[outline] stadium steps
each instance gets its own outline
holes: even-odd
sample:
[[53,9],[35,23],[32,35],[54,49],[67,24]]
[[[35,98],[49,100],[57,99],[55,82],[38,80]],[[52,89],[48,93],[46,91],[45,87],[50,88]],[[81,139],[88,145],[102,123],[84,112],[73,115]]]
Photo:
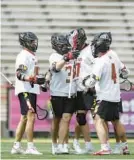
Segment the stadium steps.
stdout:
[[[133,15],[134,11],[134,2],[121,2],[115,1],[111,2],[107,1],[107,2],[103,1],[99,2],[92,1],[86,2],[88,1],[43,1],[45,0],[40,1],[36,0],[22,1],[12,0],[13,1],[7,0],[2,2],[2,29],[1,27],[2,33],[2,61],[7,65],[14,64],[16,56],[20,49],[18,41],[18,33],[25,31],[31,31],[36,33],[39,38],[39,48],[37,53],[41,66],[41,70],[47,70],[48,58],[52,51],[51,48],[50,38],[53,33],[66,33],[77,27],[83,27],[87,34],[88,38],[88,42],[90,42],[94,35],[99,32],[106,31],[110,31],[113,36],[113,42],[112,47],[119,55],[123,62],[129,66],[133,66],[133,57],[134,49],[133,51],[134,41],[134,19]],[[10,71],[9,69],[4,72]]]

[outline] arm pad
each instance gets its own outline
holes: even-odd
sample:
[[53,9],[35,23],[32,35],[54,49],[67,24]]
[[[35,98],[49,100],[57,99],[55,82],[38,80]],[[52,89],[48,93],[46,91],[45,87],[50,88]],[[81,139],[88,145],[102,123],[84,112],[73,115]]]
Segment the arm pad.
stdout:
[[16,71],[16,75],[19,80],[25,81],[25,72],[27,71],[27,67],[23,65],[19,65],[19,67]]
[[57,72],[59,72],[61,70],[57,70],[56,67],[56,63],[55,61],[52,65],[52,71]]

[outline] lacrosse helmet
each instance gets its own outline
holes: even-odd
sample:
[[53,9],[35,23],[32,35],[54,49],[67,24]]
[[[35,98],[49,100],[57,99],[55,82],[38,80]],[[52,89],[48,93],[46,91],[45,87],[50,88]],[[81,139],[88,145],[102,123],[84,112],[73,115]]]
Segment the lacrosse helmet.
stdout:
[[96,34],[91,43],[91,47],[92,53],[94,57],[97,57],[98,53],[104,53],[109,50],[110,46],[112,42],[112,39],[111,32],[102,32],[98,34]]
[[83,28],[80,28],[76,29],[70,32],[68,36],[69,42],[71,45],[73,50],[80,50],[84,47],[83,46],[85,43],[87,39],[86,34]]
[[59,54],[63,55],[67,53],[71,50],[71,45],[69,43],[67,36],[62,34],[53,34],[51,37],[51,41],[52,49],[56,50]]
[[19,34],[19,39],[20,45],[21,45],[26,48],[30,50],[31,51],[36,52],[36,51],[38,47],[38,39],[36,35],[34,33],[30,32],[24,32]]

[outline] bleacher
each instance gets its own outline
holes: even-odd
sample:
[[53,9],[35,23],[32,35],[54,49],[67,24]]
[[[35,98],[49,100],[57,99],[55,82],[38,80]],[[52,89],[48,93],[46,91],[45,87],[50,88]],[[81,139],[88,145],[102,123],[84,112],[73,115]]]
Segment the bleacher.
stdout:
[[[89,43],[95,34],[104,31],[111,31],[113,38],[112,48],[116,51],[123,62],[127,65],[131,72],[129,79],[134,82],[134,15],[134,4],[133,0],[124,1],[122,0],[114,0],[110,2],[107,0],[93,1],[87,0],[83,1],[71,0],[26,0],[21,1],[17,0],[2,0],[1,3],[1,70],[13,83],[15,79],[14,76],[16,55],[20,52],[21,48],[18,42],[18,33],[26,31],[30,31],[36,33],[39,39],[39,46],[37,54],[39,60],[40,72],[45,73],[48,68],[48,58],[52,51],[51,46],[50,38],[53,33],[67,33],[76,28],[81,27],[85,29],[88,39]],[[7,103],[8,105],[7,96],[7,92],[6,88],[2,84],[1,89],[1,114],[2,136],[5,136],[7,132],[5,125],[7,118]],[[1,77],[1,83],[4,84],[7,82]]]
[[16,56],[21,49],[18,42],[18,32],[31,31],[36,33],[39,38],[39,46],[38,50],[37,55],[39,59],[39,63],[41,70],[41,72],[46,73],[48,66],[48,58],[51,53],[51,45],[50,38],[53,33],[65,33],[70,31],[75,28],[79,27],[83,27],[87,33],[88,39],[88,43],[92,39],[94,34],[104,31],[111,31],[113,37],[113,41],[112,48],[116,51],[123,62],[127,65],[131,72],[130,79],[134,82],[134,15],[134,1],[117,1],[115,0],[110,2],[108,1],[102,1],[98,2],[94,1],[79,1],[73,0],[69,1],[55,0],[25,0],[21,1],[15,0],[1,0],[2,8],[2,12],[1,19],[2,17],[1,32],[1,40],[2,44],[1,48],[2,72],[6,74],[10,79],[10,80],[14,81],[14,65]]

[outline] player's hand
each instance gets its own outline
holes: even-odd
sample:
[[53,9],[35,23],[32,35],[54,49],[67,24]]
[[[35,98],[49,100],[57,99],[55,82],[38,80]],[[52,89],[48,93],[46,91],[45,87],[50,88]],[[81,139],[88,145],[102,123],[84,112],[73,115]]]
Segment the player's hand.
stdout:
[[76,50],[74,50],[73,52],[72,50],[73,58],[76,59],[78,59],[76,58],[80,55],[80,51]]
[[36,83],[37,79],[36,81],[36,76],[30,76],[29,78],[28,76],[28,81],[34,83]]
[[28,79],[28,81],[32,83],[41,85],[45,83],[45,76],[40,74],[35,76],[30,76]]
[[47,92],[48,88],[46,83],[41,85],[40,84],[41,89],[43,92]]
[[78,55],[79,57],[80,52],[78,51],[73,51],[71,52],[70,52],[66,54],[64,54],[63,58],[67,63],[69,60],[76,59],[77,59]]
[[30,110],[28,111],[32,111],[30,112],[35,113],[34,108],[30,106],[28,109]]
[[98,82],[99,78],[96,76],[92,74],[93,75],[88,75],[88,76],[84,78],[83,82],[82,82],[85,87],[89,88],[93,88],[95,85],[97,80]]
[[35,111],[31,104],[29,100],[25,101],[27,102],[27,104],[29,111],[30,111],[34,113],[35,113]]
[[37,75],[36,74],[36,79],[35,83],[41,85],[45,83],[45,75],[41,74]]

